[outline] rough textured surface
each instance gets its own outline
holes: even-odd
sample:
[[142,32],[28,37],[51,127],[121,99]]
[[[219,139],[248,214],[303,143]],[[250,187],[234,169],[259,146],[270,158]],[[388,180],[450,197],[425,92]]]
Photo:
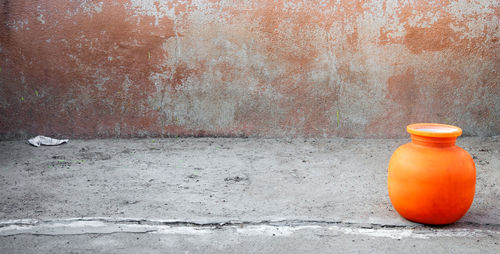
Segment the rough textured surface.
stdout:
[[32,134],[97,137],[172,135],[393,137],[404,135],[404,125],[413,122],[440,122],[462,126],[466,135],[500,135],[500,66],[499,27],[500,5],[498,1],[266,1],[181,1],[125,0],[96,1],[88,0],[42,0],[35,3],[21,0],[0,0],[0,134],[4,137]]
[[4,253],[52,253],[56,252],[79,253],[208,253],[332,253],[448,253],[490,253],[495,254],[500,251],[500,241],[498,237],[487,236],[481,237],[451,237],[445,236],[436,238],[424,239],[413,238],[393,239],[386,237],[374,237],[359,235],[342,234],[328,229],[315,229],[307,228],[298,230],[289,235],[280,235],[277,230],[271,230],[267,233],[254,232],[249,234],[233,228],[212,229],[211,234],[197,233],[182,233],[178,234],[164,233],[152,233],[148,234],[140,233],[95,234],[46,236],[18,235],[16,236],[0,237],[0,244]]
[[475,252],[498,253],[500,241],[500,170],[500,136],[487,138],[460,138],[457,144],[470,152],[477,166],[477,185],[474,203],[467,214],[457,223],[442,227],[430,227],[405,221],[392,209],[386,190],[387,164],[393,151],[407,139],[243,139],[215,138],[70,140],[69,145],[35,148],[21,141],[0,141],[0,245],[5,252],[52,252],[57,249],[80,252],[135,252],[140,249],[150,252],[161,252],[168,248],[175,252],[186,250],[197,252],[245,252],[249,250],[260,250],[264,252],[314,252],[318,251],[329,252],[328,248],[348,251],[409,252]]

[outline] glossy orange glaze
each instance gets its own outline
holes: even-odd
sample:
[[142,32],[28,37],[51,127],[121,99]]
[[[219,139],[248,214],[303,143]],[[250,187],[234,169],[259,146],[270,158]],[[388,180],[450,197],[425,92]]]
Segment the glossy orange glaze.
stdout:
[[455,126],[436,124],[416,124],[408,126],[407,131],[412,134],[412,142],[401,146],[394,152],[389,162],[388,175],[388,191],[392,204],[399,214],[409,220],[426,224],[448,224],[456,221],[466,214],[473,201],[475,191],[476,173],[475,166],[472,158],[467,151],[455,145],[456,138],[461,134],[461,129]]

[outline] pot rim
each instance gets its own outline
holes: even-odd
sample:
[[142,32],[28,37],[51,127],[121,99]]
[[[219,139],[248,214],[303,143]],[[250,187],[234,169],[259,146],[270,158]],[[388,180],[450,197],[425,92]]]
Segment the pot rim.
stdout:
[[434,123],[414,123],[416,124],[411,124],[407,126],[407,132],[411,134],[416,135],[428,137],[436,137],[440,138],[451,137],[459,137],[462,133],[462,129],[456,126],[444,124]]

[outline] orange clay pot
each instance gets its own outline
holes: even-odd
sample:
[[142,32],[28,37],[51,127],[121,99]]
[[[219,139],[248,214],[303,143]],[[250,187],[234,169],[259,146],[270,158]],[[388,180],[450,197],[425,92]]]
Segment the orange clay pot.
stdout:
[[407,130],[411,135],[412,142],[401,146],[394,152],[390,160],[388,170],[388,190],[390,199],[394,207],[400,215],[411,221],[427,224],[448,224],[457,221],[467,212],[473,201],[475,191],[476,173],[475,166],[472,158],[467,151],[455,145],[456,138],[462,134],[462,129],[450,125],[427,123],[407,125]]

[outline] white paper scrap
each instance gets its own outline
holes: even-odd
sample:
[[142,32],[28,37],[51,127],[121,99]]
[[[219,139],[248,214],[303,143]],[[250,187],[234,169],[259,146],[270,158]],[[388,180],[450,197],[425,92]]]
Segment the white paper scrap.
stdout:
[[70,140],[68,139],[61,139],[61,140],[48,137],[44,136],[36,136],[36,137],[29,139],[28,142],[32,145],[36,147],[38,147],[41,145],[45,145],[50,146],[59,145],[63,143],[66,143]]

